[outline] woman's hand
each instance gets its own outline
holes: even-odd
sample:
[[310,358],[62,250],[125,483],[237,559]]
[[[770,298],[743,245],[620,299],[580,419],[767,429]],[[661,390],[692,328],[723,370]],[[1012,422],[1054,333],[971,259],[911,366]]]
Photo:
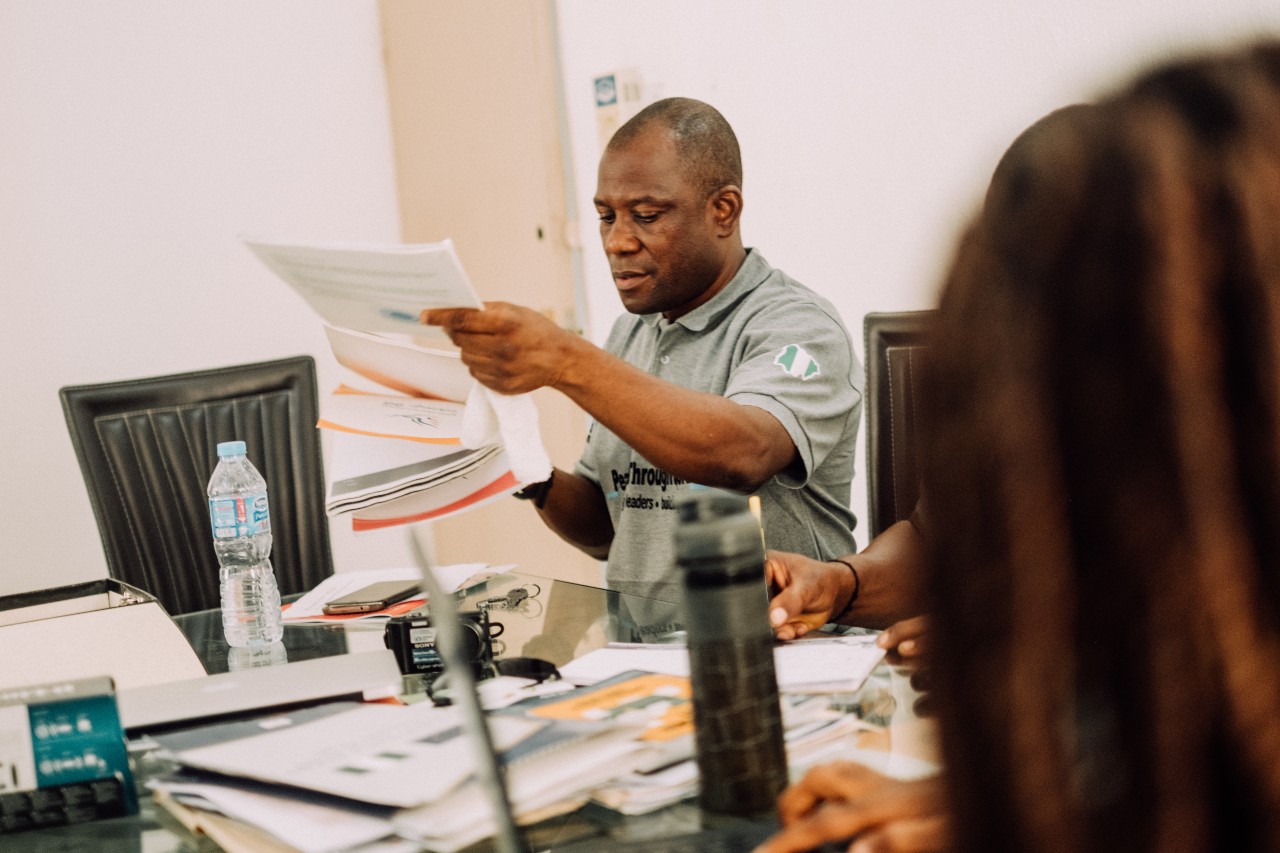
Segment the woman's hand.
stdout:
[[948,836],[942,780],[937,777],[912,781],[901,781],[884,776],[854,762],[836,762],[812,768],[802,780],[784,791],[778,800],[783,830],[756,849],[755,853],[799,853],[829,842],[850,841],[849,853],[937,853],[945,848]]

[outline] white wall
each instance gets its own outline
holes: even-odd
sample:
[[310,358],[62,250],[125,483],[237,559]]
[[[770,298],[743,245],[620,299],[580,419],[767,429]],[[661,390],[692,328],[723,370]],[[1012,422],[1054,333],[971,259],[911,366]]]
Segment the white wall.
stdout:
[[[105,577],[105,559],[56,394],[62,385],[131,378],[304,353],[317,355],[322,390],[337,382],[319,326],[301,301],[236,242],[238,232],[393,241],[399,237],[377,9],[372,0],[289,0],[228,2],[0,0],[0,263],[4,326],[0,341],[5,416],[0,421],[7,496],[0,517],[0,594]],[[337,565],[385,565],[407,561],[401,538],[352,540],[349,533],[334,538]]]
[[[773,263],[832,300],[860,345],[862,316],[867,312],[929,308],[958,229],[982,193],[998,156],[1022,129],[1056,107],[1091,98],[1146,61],[1191,45],[1218,42],[1266,30],[1280,36],[1280,3],[1275,0],[919,0],[909,3],[860,0],[647,0],[643,3],[595,0],[559,0],[562,55],[587,271],[590,335],[600,342],[620,309],[599,244],[592,203],[599,152],[591,80],[599,74],[627,66],[638,70],[648,101],[678,94],[706,100],[722,110],[739,135],[744,157],[744,237]],[[861,449],[854,487],[854,512],[866,518]]]
[[[377,11],[372,0],[228,0],[219,4],[142,0],[0,0],[0,313],[5,412],[0,424],[8,489],[1,524],[0,594],[102,577],[106,567],[56,395],[62,385],[128,378],[308,352],[317,356],[322,390],[337,381],[318,327],[299,301],[236,243],[238,232],[394,241],[399,235]],[[914,3],[796,0],[559,0],[559,17],[594,340],[600,340],[618,311],[591,215],[598,152],[590,80],[597,73],[629,66],[639,70],[652,98],[679,93],[704,98],[722,109],[740,134],[745,156],[746,238],[776,264],[831,298],[857,337],[864,312],[929,306],[957,227],[981,192],[995,160],[1019,130],[1052,108],[1091,96],[1139,61],[1182,47],[1280,26],[1276,0],[969,0],[919,0]],[[353,539],[339,535],[334,542],[338,566],[385,565],[407,560],[400,537]],[[859,470],[853,505],[864,516],[864,481]]]

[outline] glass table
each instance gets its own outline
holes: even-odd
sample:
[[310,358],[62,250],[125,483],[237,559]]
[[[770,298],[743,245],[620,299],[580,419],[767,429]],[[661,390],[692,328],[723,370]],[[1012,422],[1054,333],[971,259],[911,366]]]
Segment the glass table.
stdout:
[[[668,601],[518,573],[500,574],[469,590],[459,603],[462,611],[486,607],[491,621],[503,624],[502,634],[493,644],[498,658],[534,657],[559,665],[612,641],[655,641],[678,624],[678,604]],[[907,773],[937,758],[933,723],[917,714],[918,695],[906,669],[886,660],[855,693],[833,696],[833,701],[869,724],[842,752],[830,758],[854,757],[887,774]],[[250,656],[229,647],[223,638],[219,611],[213,610],[175,616],[177,623],[210,674],[246,666],[275,664],[384,648],[384,623],[352,620],[336,624],[287,625],[280,647]],[[92,851],[104,853],[176,853],[182,851],[219,849],[205,838],[193,836],[144,795],[139,815],[0,836],[0,848],[27,851]],[[589,837],[605,836],[618,841],[663,837],[696,829],[707,820],[690,800],[640,817],[624,817],[601,807],[590,806],[526,830],[532,849],[551,849]],[[425,684],[421,676],[405,676],[405,701],[422,701]],[[516,604],[510,593],[518,588],[530,594]],[[140,785],[148,761],[137,762]]]

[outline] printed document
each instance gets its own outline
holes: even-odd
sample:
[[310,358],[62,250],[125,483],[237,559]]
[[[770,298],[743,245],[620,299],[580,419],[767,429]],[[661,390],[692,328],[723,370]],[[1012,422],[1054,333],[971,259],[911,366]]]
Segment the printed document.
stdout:
[[344,385],[339,387],[327,401],[317,425],[323,428],[382,438],[395,438],[425,443],[459,445],[464,406],[460,403],[398,395],[380,395],[357,390]]
[[[268,782],[284,784],[379,805],[410,807],[435,801],[471,777],[474,767],[474,748],[465,735],[459,709],[422,703],[410,706],[369,705],[285,729],[212,746],[183,750],[175,756],[183,765]],[[508,749],[541,727],[538,722],[514,717],[493,718],[490,727],[497,748]]]
[[[773,650],[779,691],[799,693],[846,692],[857,688],[883,659],[884,651],[875,644],[875,634],[814,637],[777,645]],[[665,644],[610,644],[571,661],[560,669],[563,678],[578,685],[594,684],[628,670],[637,670],[683,676],[690,674],[688,651],[683,645]]]
[[390,247],[353,244],[292,244],[247,238],[246,245],[283,280],[293,287],[324,320],[332,325],[364,331],[403,334],[421,333],[420,311],[430,308],[462,307],[479,308],[483,307],[460,263],[451,241]]
[[[448,307],[483,308],[450,242],[403,245],[305,244],[252,238],[244,242],[272,270],[297,291],[327,324],[325,331],[336,360],[361,379],[376,383],[378,390],[343,386],[322,401],[318,425],[336,436],[329,448],[331,479],[326,508],[330,515],[350,514],[354,532],[443,518],[499,499],[532,482],[541,482],[551,475],[551,462],[539,434],[537,410],[530,395],[498,395],[476,384],[455,349],[431,349],[409,341],[429,331],[418,320],[423,309]],[[441,455],[429,447],[438,444],[459,446],[468,452]],[[357,444],[367,438],[388,444],[385,454]]]

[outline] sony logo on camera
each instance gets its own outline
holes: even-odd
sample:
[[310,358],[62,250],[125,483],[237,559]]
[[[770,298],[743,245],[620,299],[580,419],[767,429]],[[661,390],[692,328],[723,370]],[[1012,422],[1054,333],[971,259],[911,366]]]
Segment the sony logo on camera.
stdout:
[[[384,630],[384,643],[395,655],[400,671],[404,674],[438,675],[446,669],[436,646],[436,629],[426,608],[420,609],[389,619]],[[487,610],[464,611],[458,613],[463,639],[463,657],[471,663],[476,677],[484,677],[492,665],[494,657],[492,641],[503,633],[504,625],[490,620]]]

